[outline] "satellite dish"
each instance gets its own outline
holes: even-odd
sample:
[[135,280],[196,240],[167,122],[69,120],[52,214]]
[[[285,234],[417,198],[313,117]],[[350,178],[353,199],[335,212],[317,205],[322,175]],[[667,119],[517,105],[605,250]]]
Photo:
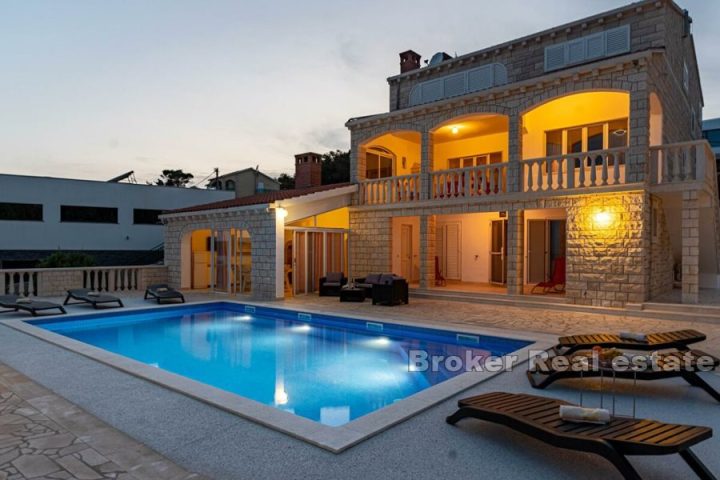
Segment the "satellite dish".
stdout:
[[429,63],[429,66],[434,66],[452,58],[450,55],[444,52],[438,52],[432,56]]

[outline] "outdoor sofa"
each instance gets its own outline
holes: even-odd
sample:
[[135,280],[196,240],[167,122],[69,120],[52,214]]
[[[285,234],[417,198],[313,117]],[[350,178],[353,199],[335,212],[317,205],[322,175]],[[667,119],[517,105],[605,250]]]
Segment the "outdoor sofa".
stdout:
[[404,278],[391,273],[385,273],[383,274],[370,274],[365,277],[355,279],[355,287],[365,289],[365,298],[372,298],[373,304],[390,305],[409,304],[409,286],[407,282]]
[[340,296],[340,290],[347,283],[347,279],[342,272],[328,272],[326,276],[319,278],[319,296]]

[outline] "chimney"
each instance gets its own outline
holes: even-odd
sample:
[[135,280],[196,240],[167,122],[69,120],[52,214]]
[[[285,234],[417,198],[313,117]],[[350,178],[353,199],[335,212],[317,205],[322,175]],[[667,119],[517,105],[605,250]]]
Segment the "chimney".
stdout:
[[295,163],[296,167],[295,176],[295,188],[305,188],[319,186],[322,184],[321,171],[321,155],[317,153],[309,152],[307,153],[299,154],[295,155]]
[[411,50],[407,50],[407,51],[400,53],[400,70],[401,74],[414,70],[419,69],[420,65],[421,55]]

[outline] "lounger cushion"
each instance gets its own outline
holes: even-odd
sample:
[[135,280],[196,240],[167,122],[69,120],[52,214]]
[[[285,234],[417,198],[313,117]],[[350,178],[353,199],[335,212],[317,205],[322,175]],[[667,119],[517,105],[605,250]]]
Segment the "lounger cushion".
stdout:
[[381,275],[379,274],[368,274],[365,279],[365,283],[370,285],[374,284],[378,284]]
[[323,285],[327,287],[337,287],[341,286],[341,282],[329,282],[325,281]]
[[328,272],[326,276],[326,280],[325,285],[330,285],[335,283],[340,284],[342,280],[342,272]]

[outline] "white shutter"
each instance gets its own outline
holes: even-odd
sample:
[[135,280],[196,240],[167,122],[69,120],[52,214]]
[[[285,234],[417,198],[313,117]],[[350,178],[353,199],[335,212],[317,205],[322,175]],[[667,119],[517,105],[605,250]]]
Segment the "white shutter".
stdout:
[[508,83],[507,74],[507,70],[504,64],[498,63],[494,63],[493,68],[494,80],[493,85],[502,85]]
[[409,102],[410,106],[418,105],[423,103],[422,88],[422,84],[416,84],[412,89],[410,93]]
[[567,63],[578,63],[584,61],[586,57],[585,54],[585,39],[581,38],[581,39],[574,40],[566,43],[567,55]]
[[464,72],[460,73],[447,76],[444,80],[444,98],[447,98],[464,94],[466,90],[465,83],[465,73]]
[[603,32],[596,34],[587,36],[585,44],[585,59],[592,59],[604,56],[605,54],[605,38]]
[[443,78],[422,83],[422,93],[423,103],[431,102],[439,100],[443,98]]
[[461,280],[461,257],[460,234],[460,224],[456,223],[444,225],[445,237],[444,241],[445,259],[445,275],[446,279]]
[[561,44],[557,45],[552,45],[545,48],[545,71],[549,71],[558,69],[564,67],[566,63],[565,54],[565,44]]
[[630,25],[625,25],[620,27],[615,28],[605,31],[605,56],[610,56],[630,52]]
[[467,72],[468,80],[468,91],[471,92],[477,91],[489,88],[493,86],[494,77],[492,65],[488,65],[482,67],[470,70]]

